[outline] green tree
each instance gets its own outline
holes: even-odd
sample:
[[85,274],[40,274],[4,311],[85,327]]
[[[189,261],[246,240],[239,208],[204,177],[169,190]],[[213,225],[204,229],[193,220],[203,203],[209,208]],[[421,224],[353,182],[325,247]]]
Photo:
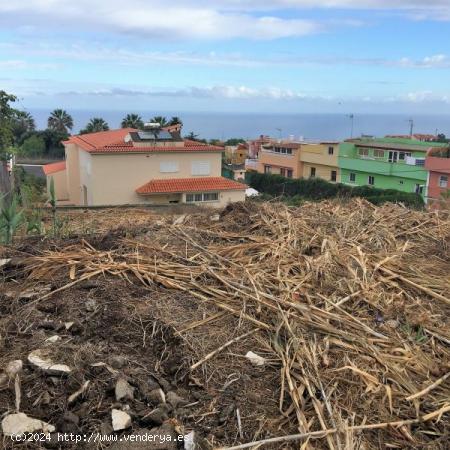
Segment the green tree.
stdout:
[[54,131],[61,132],[68,134],[69,130],[73,129],[73,120],[70,114],[68,114],[65,110],[61,109],[55,109],[50,115],[48,119],[48,128]]
[[187,139],[197,141],[199,136],[200,135],[196,134],[192,131],[188,133],[185,137]]
[[32,115],[28,112],[22,111],[16,111],[12,120],[12,130],[14,137],[14,141],[17,145],[19,143],[23,135],[27,133],[33,132],[36,128],[34,119]]
[[122,120],[121,125],[122,128],[130,128],[141,129],[144,127],[144,123],[140,115],[136,114],[127,114],[127,116]]
[[27,157],[40,157],[44,155],[46,149],[46,145],[44,139],[37,135],[32,135],[24,141],[19,150],[19,155]]
[[149,122],[155,123],[159,123],[161,127],[165,127],[165,126],[169,125],[169,122],[168,122],[166,117],[160,116],[155,116],[149,120],[151,121]]
[[16,114],[16,110],[11,107],[11,103],[16,102],[16,96],[8,94],[4,91],[0,89],[0,165],[1,163],[0,172],[0,191],[9,195],[11,188],[11,181],[8,169],[8,163],[11,159],[14,152],[13,147],[14,136],[12,122]]
[[94,133],[95,132],[107,131],[109,130],[109,126],[103,118],[95,117],[89,120],[89,122],[84,129],[80,131],[80,134]]
[[228,146],[235,146],[241,143],[245,143],[245,140],[242,138],[232,138],[225,141],[225,145]]
[[182,127],[183,123],[182,120],[177,116],[172,116],[168,124],[169,125],[181,125]]

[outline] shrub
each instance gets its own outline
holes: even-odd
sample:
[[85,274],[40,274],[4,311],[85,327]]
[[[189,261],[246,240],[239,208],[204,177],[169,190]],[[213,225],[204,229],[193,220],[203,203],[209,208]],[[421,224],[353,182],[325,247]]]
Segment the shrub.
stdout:
[[417,208],[423,207],[424,202],[421,196],[417,194],[398,191],[391,189],[385,190],[368,186],[350,186],[340,183],[331,183],[319,178],[305,179],[296,179],[286,178],[279,175],[265,174],[254,172],[249,172],[246,179],[249,185],[260,192],[274,196],[285,196],[289,204],[298,204],[304,200],[320,200],[332,198],[344,198],[359,197],[364,198],[374,204],[381,204],[387,202],[400,202],[410,207]]

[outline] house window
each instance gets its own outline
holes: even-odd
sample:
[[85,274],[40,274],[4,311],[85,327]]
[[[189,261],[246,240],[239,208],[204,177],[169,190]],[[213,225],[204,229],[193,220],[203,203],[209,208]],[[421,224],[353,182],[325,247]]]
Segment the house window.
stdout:
[[359,148],[358,151],[359,156],[362,157],[368,157],[369,155],[369,149],[365,148]]
[[374,176],[368,176],[368,185],[369,185],[373,186],[374,184]]
[[282,168],[280,170],[280,175],[284,177],[285,177],[286,173],[286,169]]
[[355,183],[356,181],[356,174],[354,173],[350,173],[349,176],[349,182],[351,183]]
[[264,173],[267,174],[271,174],[271,166],[265,165],[264,168]]
[[281,151],[282,154],[286,154],[286,148],[282,148]]
[[194,175],[210,175],[210,162],[208,161],[193,161],[191,167],[191,174]]
[[422,194],[423,192],[423,186],[419,184],[415,184],[414,192],[417,194]]
[[442,188],[447,188],[448,184],[448,176],[445,176],[443,175],[439,177],[439,187]]
[[384,152],[383,150],[379,150],[375,149],[374,152],[374,157],[379,158],[384,158]]
[[313,178],[316,176],[316,169],[315,167],[311,167],[310,170],[310,177]]
[[203,201],[217,201],[219,198],[219,194],[217,193],[206,193],[204,194],[203,195]]
[[401,180],[400,179],[399,184],[403,185],[405,183],[403,182],[405,181]]
[[293,176],[293,170],[289,169],[287,171],[287,178],[292,178]]
[[186,194],[186,203],[199,202],[217,201],[219,198],[219,194],[217,193],[198,193],[194,194]]
[[388,162],[393,163],[397,163],[399,154],[395,151],[389,151],[389,153]]
[[403,161],[407,158],[405,157],[410,157],[411,155],[411,153],[407,152],[400,152],[398,156],[398,159],[402,161]]
[[292,149],[286,149],[286,153],[289,155],[292,155]]
[[333,155],[334,153],[334,147],[330,146],[329,148],[328,146],[328,155]]
[[331,171],[331,178],[330,178],[332,182],[336,182],[337,178],[337,171],[333,171],[335,170]]

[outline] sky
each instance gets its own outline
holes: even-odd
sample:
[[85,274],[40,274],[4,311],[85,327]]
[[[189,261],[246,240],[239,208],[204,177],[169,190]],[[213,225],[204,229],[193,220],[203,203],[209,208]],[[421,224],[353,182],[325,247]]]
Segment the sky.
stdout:
[[450,114],[450,0],[170,0],[0,0],[0,88],[18,96],[23,108],[51,108],[134,111],[154,109],[155,111],[309,113],[393,113]]

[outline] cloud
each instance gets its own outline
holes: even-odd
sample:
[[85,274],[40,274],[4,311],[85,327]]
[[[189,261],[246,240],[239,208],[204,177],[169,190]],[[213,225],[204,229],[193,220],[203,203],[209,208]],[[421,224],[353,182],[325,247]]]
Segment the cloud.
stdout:
[[90,96],[113,97],[181,97],[200,98],[229,99],[259,99],[286,100],[303,99],[307,96],[291,90],[287,90],[276,87],[270,87],[257,89],[244,86],[218,85],[210,87],[191,87],[180,89],[159,89],[143,90],[120,88],[103,89],[60,92],[54,95],[67,96]]
[[[362,22],[348,19],[330,20],[313,20],[300,17],[304,12],[313,9],[336,10],[372,10],[400,12],[414,20],[432,19],[437,20],[450,20],[450,5],[448,0],[399,0],[173,0],[169,2],[161,0],[94,0],[20,0],[20,1],[0,1],[0,23],[4,27],[12,27],[24,33],[42,31],[51,26],[52,30],[71,30],[104,31],[144,37],[159,38],[163,40],[203,39],[213,39],[218,40],[240,38],[256,40],[267,40],[303,36],[327,31],[338,26],[359,26]],[[291,11],[288,15],[279,13],[287,10]]]
[[26,70],[33,69],[42,70],[55,69],[59,67],[59,65],[51,63],[52,64],[42,63],[31,63],[24,60],[0,60],[0,70]]
[[125,3],[118,0],[98,0],[94,2],[86,0],[23,0],[19,2],[0,2],[0,15],[5,26],[31,27],[37,24],[50,24],[54,27],[72,27],[81,28],[119,32],[168,40],[193,39],[222,39],[245,38],[259,40],[265,40],[301,36],[323,31],[321,24],[315,21],[295,18],[287,19],[268,14],[256,15],[241,11],[225,11],[213,8],[207,4],[199,6],[193,1],[172,2],[131,0]]
[[[325,56],[319,57],[292,54],[283,56],[268,54],[264,57],[255,58],[250,55],[235,52],[229,53],[220,53],[212,51],[202,53],[191,51],[152,51],[114,47],[94,43],[82,42],[63,45],[56,42],[36,42],[32,47],[26,41],[11,43],[0,43],[0,51],[3,50],[26,57],[33,57],[48,58],[75,61],[88,61],[96,63],[111,63],[115,65],[138,66],[147,66],[157,64],[216,66],[246,67],[293,66],[375,66],[394,67],[409,69],[450,69],[450,56],[443,54],[432,55],[417,59],[406,57],[398,59]],[[24,68],[28,67],[26,61],[20,60],[9,61],[9,65]],[[56,67],[56,62],[51,66]],[[45,64],[39,64],[44,68]],[[46,67],[51,68],[49,63]]]

